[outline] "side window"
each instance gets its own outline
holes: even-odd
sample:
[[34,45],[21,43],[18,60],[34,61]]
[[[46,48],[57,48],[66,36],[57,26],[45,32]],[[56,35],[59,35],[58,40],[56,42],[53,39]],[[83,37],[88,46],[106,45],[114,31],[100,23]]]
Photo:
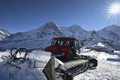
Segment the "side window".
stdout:
[[54,40],[52,40],[51,46],[54,46],[56,41]]
[[55,46],[60,46],[61,45],[61,41],[56,41]]
[[74,47],[74,41],[70,41],[70,46],[73,47]]
[[75,42],[76,49],[77,48],[79,48],[79,43],[77,39]]
[[70,45],[70,41],[66,41],[66,45],[69,46]]
[[63,46],[67,46],[67,41],[63,41]]
[[56,46],[60,45],[60,41],[53,40],[51,46]]

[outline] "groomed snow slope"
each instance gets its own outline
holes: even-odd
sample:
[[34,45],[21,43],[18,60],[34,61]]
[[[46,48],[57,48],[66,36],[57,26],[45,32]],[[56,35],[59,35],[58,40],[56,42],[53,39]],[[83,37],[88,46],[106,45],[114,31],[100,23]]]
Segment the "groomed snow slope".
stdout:
[[[98,67],[96,69],[92,70],[88,70],[85,72],[74,77],[74,80],[120,80],[120,53],[119,51],[112,53],[98,52],[91,50],[93,51],[89,51],[88,49],[82,49],[82,53],[80,54],[89,55],[97,59],[98,61]],[[28,64],[27,62],[19,65],[21,68],[22,69],[19,69],[15,67],[10,66],[6,65],[8,66],[2,65],[5,64],[5,60],[2,59],[1,56],[6,55],[4,56],[8,56],[9,55],[9,51],[4,51],[6,52],[0,52],[0,76],[0,80],[46,80],[46,79],[43,73],[42,74],[42,69],[35,68],[34,69],[33,64]],[[28,58],[33,62],[35,61],[39,61],[41,65],[40,66],[44,67],[49,59],[50,59],[50,53],[42,51],[35,51],[31,52],[31,53],[27,55],[27,59]]]
[[98,61],[98,67],[96,69],[92,70],[88,70],[84,73],[81,74],[74,77],[74,80],[120,80],[120,54],[119,50],[118,52],[111,53],[99,52],[86,50],[84,49],[81,54],[88,55],[93,57],[97,59]]

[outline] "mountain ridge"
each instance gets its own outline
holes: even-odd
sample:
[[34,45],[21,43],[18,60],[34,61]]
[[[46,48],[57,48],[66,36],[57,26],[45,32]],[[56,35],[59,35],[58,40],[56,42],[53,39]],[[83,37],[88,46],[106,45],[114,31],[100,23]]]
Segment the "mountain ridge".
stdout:
[[84,46],[92,45],[93,44],[97,44],[98,42],[109,43],[116,46],[116,42],[118,42],[120,45],[119,39],[120,41],[120,36],[117,34],[120,34],[120,32],[117,31],[120,30],[120,26],[116,25],[109,26],[104,28],[104,29],[97,31],[87,31],[83,29],[78,25],[73,25],[69,27],[61,27],[57,25],[53,22],[47,22],[47,23],[36,29],[30,30],[26,32],[19,32],[6,37],[7,38],[3,38],[0,42],[0,46],[1,44],[0,48],[1,50],[4,49],[9,49],[14,47],[18,48],[23,47],[29,49],[34,49],[38,48],[42,49],[48,46],[49,44],[50,46],[50,40],[54,37],[64,37],[62,36],[71,37],[75,37],[79,40],[84,44]]

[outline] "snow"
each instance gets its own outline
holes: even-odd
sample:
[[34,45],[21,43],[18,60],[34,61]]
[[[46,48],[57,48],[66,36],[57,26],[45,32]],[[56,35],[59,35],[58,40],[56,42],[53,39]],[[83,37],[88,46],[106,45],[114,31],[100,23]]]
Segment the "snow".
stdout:
[[[48,52],[41,51],[37,50],[35,50],[28,54],[27,57],[28,58],[30,59],[32,63],[30,64],[27,62],[24,63],[19,65],[21,68],[22,69],[19,69],[15,67],[8,65],[5,66],[6,60],[4,60],[3,61],[2,56],[8,56],[10,55],[9,50],[1,52],[0,53],[0,79],[3,80],[47,80],[42,72],[42,70],[50,58],[50,55],[52,55]],[[84,55],[88,55],[97,59],[98,61],[98,65],[96,69],[90,69],[85,72],[74,77],[74,80],[119,80],[120,78],[120,51],[114,51],[113,53],[99,52],[93,50],[85,49],[80,50],[82,51],[81,54]],[[33,62],[37,61],[39,65],[37,67],[39,68],[34,67]],[[59,60],[58,62],[60,62]],[[63,64],[62,62],[61,64]]]
[[55,68],[57,68],[59,64],[62,65],[64,65],[64,63],[58,59],[55,58]]
[[118,63],[112,64],[112,62],[106,61],[102,60],[104,61],[98,61],[99,65],[98,65],[97,69],[93,70],[89,70],[86,72],[82,74],[78,75],[73,79],[75,80],[119,80],[120,78],[120,68],[119,70],[120,64]]
[[106,46],[102,43],[100,42],[96,44],[99,46],[105,47]]
[[0,29],[0,40],[1,40],[6,37],[11,35],[10,34],[10,32],[9,34],[6,30],[2,29]]
[[[78,75],[74,77],[74,80],[119,80],[120,78],[120,67],[119,69],[120,65],[120,53],[119,53],[116,55],[115,53],[111,53],[110,55],[110,53],[100,52],[85,50],[83,50],[81,54],[88,55],[97,59],[98,61],[98,65],[96,69],[92,70],[88,70],[84,73]],[[118,61],[116,61],[110,60],[109,62],[109,59],[114,59]]]
[[50,58],[50,55],[52,55],[48,52],[38,51],[34,51],[28,54],[27,57],[28,59],[29,57],[30,61],[17,65],[21,67],[21,69],[19,69],[6,63],[6,62],[7,61],[2,59],[3,56],[7,56],[7,58],[10,54],[9,51],[4,51],[6,52],[0,52],[0,80],[46,80],[46,79],[43,73],[42,74],[42,69],[37,68],[34,66],[34,62],[41,62],[38,64],[42,64],[38,67],[43,68],[44,68],[44,67]]

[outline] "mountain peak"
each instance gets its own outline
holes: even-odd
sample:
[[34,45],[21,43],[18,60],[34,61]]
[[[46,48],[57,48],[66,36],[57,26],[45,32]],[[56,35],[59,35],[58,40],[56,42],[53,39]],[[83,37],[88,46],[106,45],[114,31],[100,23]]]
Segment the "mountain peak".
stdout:
[[7,30],[1,29],[0,30],[0,40],[8,36],[10,36],[10,34]]
[[81,34],[82,33],[86,33],[87,31],[83,29],[78,25],[76,25],[76,24],[71,26],[70,25],[69,30],[75,33],[77,32]]
[[0,28],[0,33],[1,35],[5,35],[9,36],[10,34],[7,30],[1,29]]
[[103,29],[104,30],[111,31],[116,30],[120,30],[120,26],[116,25],[112,25],[110,26],[109,26]]
[[44,25],[47,26],[56,26],[56,24],[55,23],[51,21],[52,22],[48,22]]
[[120,34],[119,36],[120,32],[120,26],[116,25],[112,25],[107,27],[106,27],[103,29],[99,31],[98,30],[98,34],[103,37],[110,40],[119,41],[120,39]]
[[69,27],[80,28],[81,28],[80,25],[75,24],[71,26]]
[[69,27],[72,29],[78,30],[78,29],[80,30],[87,31],[82,28],[81,27],[80,25],[75,24]]

